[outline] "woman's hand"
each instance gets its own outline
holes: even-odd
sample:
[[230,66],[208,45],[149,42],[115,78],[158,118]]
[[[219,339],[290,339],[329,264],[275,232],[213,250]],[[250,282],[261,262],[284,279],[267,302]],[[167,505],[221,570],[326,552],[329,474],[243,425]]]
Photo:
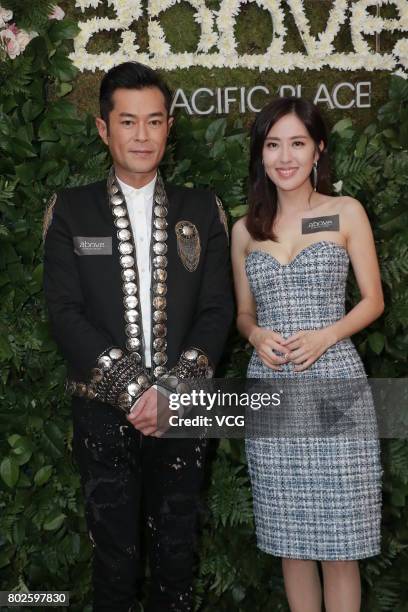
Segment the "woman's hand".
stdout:
[[288,358],[281,357],[275,354],[277,352],[283,355],[289,351],[284,345],[284,338],[278,333],[271,330],[255,327],[248,338],[249,342],[253,345],[260,359],[268,368],[279,371],[283,370],[280,366],[281,365],[288,362]]
[[295,364],[294,370],[298,372],[302,371],[308,368],[331,346],[337,342],[333,332],[330,328],[325,328],[316,330],[299,331],[282,342],[285,347],[286,358]]

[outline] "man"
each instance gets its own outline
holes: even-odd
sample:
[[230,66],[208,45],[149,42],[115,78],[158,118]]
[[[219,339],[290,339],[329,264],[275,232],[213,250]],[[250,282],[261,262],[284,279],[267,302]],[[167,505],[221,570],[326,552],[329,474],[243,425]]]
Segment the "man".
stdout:
[[204,463],[205,441],[163,438],[159,436],[157,420],[157,387],[182,391],[187,379],[211,377],[222,352],[233,311],[229,276],[228,243],[221,203],[208,192],[164,185],[158,171],[173,120],[170,114],[171,93],[159,76],[144,65],[128,62],[114,68],[103,77],[100,92],[100,117],[96,121],[100,136],[109,149],[114,163],[107,181],[64,190],[54,197],[46,214],[44,286],[54,336],[68,363],[68,390],[73,394],[74,454],[80,470],[85,499],[87,523],[94,550],[93,572],[94,610],[117,612],[134,610],[143,573],[141,516],[147,525],[151,580],[147,611],[152,612],[186,611],[192,609],[192,574],[198,498]]

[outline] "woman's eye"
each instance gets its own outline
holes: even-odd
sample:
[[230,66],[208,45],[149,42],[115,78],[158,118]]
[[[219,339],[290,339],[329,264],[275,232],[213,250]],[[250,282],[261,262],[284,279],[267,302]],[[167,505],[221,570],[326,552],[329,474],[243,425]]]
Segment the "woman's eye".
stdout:
[[302,141],[295,141],[293,144],[297,146],[299,145],[300,146],[304,146],[304,142]]
[[267,144],[267,147],[270,148],[275,148],[277,147],[277,143],[271,142]]

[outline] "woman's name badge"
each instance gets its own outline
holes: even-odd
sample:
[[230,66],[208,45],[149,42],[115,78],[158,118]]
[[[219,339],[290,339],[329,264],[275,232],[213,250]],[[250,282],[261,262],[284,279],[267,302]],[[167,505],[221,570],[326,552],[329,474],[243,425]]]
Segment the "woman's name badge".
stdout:
[[335,215],[311,218],[302,218],[302,234],[308,234],[325,231],[339,231],[339,214]]

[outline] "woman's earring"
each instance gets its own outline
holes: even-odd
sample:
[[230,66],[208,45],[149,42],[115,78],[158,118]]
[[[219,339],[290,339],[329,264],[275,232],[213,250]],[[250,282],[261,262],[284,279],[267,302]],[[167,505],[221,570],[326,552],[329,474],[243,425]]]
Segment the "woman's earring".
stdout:
[[317,189],[318,176],[317,167],[317,161],[315,161],[313,165],[313,186],[315,192]]

